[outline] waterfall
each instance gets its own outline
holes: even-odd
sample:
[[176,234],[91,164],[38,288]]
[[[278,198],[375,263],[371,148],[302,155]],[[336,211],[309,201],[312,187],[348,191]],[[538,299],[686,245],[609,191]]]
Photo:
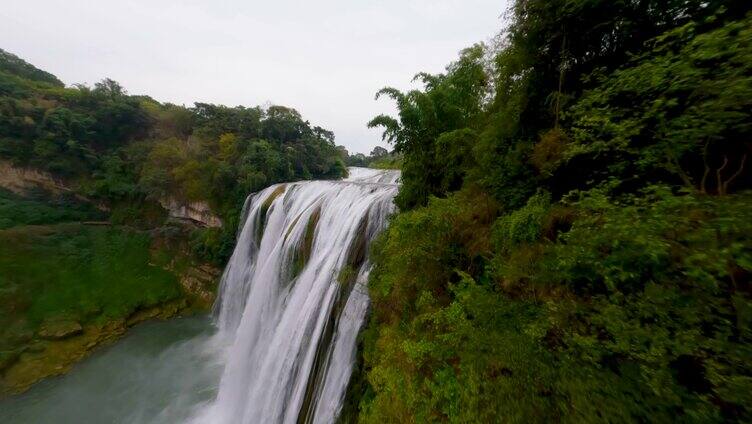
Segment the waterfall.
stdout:
[[394,208],[392,201],[398,190],[399,172],[349,168],[350,176],[342,181],[310,181],[275,185],[251,196],[246,203],[236,247],[222,277],[215,313],[220,334],[230,341],[226,356],[226,363],[216,399],[199,413],[195,422],[216,424],[257,423],[330,423],[335,421],[342,405],[355,358],[357,335],[364,321],[368,305],[367,280],[371,266],[367,257],[370,241],[385,227],[387,218]]

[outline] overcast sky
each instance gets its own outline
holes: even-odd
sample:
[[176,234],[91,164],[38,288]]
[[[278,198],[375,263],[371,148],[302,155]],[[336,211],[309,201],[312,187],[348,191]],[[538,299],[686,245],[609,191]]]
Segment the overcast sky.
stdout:
[[408,89],[412,76],[419,71],[439,72],[465,47],[492,37],[501,27],[506,0],[329,0],[307,1],[283,0],[187,0],[179,1],[157,0],[8,0],[0,7],[0,47],[61,78],[66,84],[83,83],[91,85],[107,76],[120,82],[132,94],[147,94],[160,101],[188,105],[199,102],[252,106],[270,103],[294,107],[313,123],[334,131],[337,144],[344,144],[350,151],[368,153],[375,145],[382,145],[379,131],[366,129],[366,122],[376,114],[395,110],[388,100],[373,101],[376,90],[386,85]]

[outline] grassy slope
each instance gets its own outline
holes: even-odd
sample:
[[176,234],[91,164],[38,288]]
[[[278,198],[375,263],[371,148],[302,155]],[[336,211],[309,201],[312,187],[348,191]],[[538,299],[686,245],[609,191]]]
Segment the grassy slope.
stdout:
[[36,193],[23,197],[1,188],[0,189],[0,230],[22,225],[38,225],[72,221],[92,221],[106,219],[106,214],[98,210],[92,205],[79,202],[64,196],[51,199],[43,192]]
[[[0,369],[8,367],[23,353],[40,344],[39,329],[45,322],[76,321],[85,328],[125,320],[137,311],[181,298],[181,288],[174,274],[150,264],[150,239],[148,235],[126,227],[112,226],[89,226],[76,222],[62,222],[70,219],[85,220],[101,218],[98,212],[79,206],[63,205],[59,202],[50,204],[37,199],[24,199],[3,192],[0,197],[0,254]],[[24,225],[31,222],[44,225]]]
[[399,170],[402,168],[403,160],[402,156],[391,156],[383,158],[375,160],[369,164],[369,168],[382,169],[390,169]]
[[83,322],[102,319],[114,319],[126,317],[139,307],[153,305],[179,296],[180,292],[175,276],[163,270],[149,265],[149,240],[147,236],[123,228],[90,227],[79,224],[59,224],[51,226],[27,226],[0,231],[0,287],[8,298],[0,307],[6,310],[2,317],[24,322],[24,326],[32,330],[47,318],[64,317]]

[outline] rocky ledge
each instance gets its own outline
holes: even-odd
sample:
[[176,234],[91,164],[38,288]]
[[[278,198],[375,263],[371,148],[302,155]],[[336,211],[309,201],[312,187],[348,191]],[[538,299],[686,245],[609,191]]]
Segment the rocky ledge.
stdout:
[[193,311],[186,299],[180,299],[157,306],[136,311],[126,319],[121,319],[99,324],[82,325],[76,321],[65,320],[45,322],[40,328],[37,340],[22,351],[0,357],[0,397],[24,392],[37,382],[45,378],[65,374],[77,362],[86,357],[96,349],[114,342],[124,335],[128,328],[147,320],[172,318]]

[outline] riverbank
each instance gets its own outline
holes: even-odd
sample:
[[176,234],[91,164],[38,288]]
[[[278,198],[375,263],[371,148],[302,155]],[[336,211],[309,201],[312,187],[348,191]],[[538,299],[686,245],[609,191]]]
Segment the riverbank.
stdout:
[[17,350],[17,356],[8,358],[9,364],[3,374],[0,396],[22,393],[30,388],[36,383],[46,378],[65,374],[77,363],[101,347],[109,345],[123,337],[128,329],[143,321],[158,319],[162,320],[175,317],[187,310],[188,305],[185,299],[181,299],[132,313],[127,319],[110,320],[100,324],[96,323],[82,325],[73,323],[73,328],[77,328],[76,334],[71,336],[61,335],[65,338],[57,340],[49,340],[42,337],[32,339],[29,343]]
[[[188,246],[189,230],[177,225],[147,231],[124,226],[111,225],[106,221],[85,221],[95,218],[82,209],[11,195],[5,191],[0,198],[0,278],[0,397],[22,392],[41,379],[67,372],[71,366],[98,348],[111,343],[124,335],[128,328],[146,320],[165,319],[207,310],[212,304],[220,270],[208,264],[198,262],[192,257]],[[64,222],[77,218],[79,222]]]
[[35,385],[25,393],[0,400],[0,423],[107,423],[140,424],[144,422],[166,424],[185,422],[196,406],[214,398],[221,370],[215,354],[221,346],[209,317],[201,314],[195,316],[143,323],[127,331],[126,335],[116,343],[99,349],[62,376],[47,379]]

